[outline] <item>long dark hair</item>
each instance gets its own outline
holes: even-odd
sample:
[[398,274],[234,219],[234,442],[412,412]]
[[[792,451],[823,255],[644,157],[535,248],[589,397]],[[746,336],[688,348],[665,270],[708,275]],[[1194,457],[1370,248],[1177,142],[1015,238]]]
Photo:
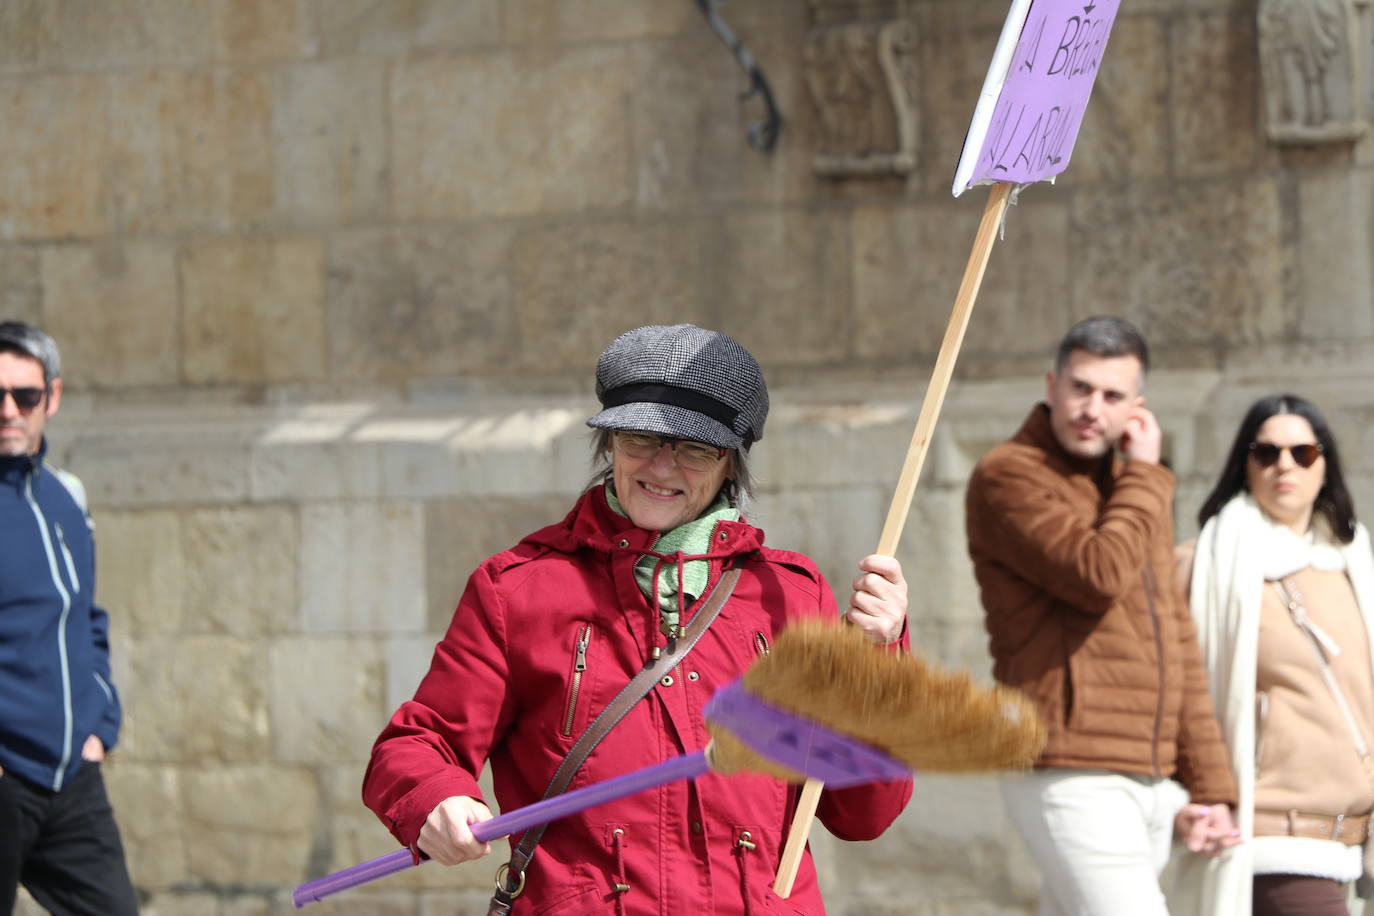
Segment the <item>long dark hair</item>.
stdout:
[[1356,522],[1352,500],[1345,485],[1337,445],[1327,422],[1314,403],[1295,395],[1286,393],[1262,398],[1251,406],[1243,419],[1216,485],[1201,507],[1198,517],[1199,526],[1203,526],[1240,492],[1247,490],[1247,463],[1250,446],[1262,425],[1275,415],[1292,415],[1304,418],[1310,425],[1325,458],[1325,478],[1314,505],[1314,512],[1322,514],[1329,524],[1334,537],[1342,543],[1350,543],[1354,536]]

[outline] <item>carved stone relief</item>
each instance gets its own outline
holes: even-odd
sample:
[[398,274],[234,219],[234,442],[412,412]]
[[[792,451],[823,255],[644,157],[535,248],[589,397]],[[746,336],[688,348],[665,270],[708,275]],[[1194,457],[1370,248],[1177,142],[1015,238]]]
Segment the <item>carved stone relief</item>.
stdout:
[[819,119],[819,147],[813,163],[817,174],[836,177],[910,173],[916,168],[916,39],[914,25],[896,17],[895,4],[812,1],[813,21],[817,23],[808,36],[803,55],[805,79]]
[[1364,102],[1364,59],[1367,50],[1362,39],[1361,18],[1368,0],[1260,0],[1258,15],[1263,100],[1268,137],[1279,144],[1313,144],[1347,142],[1361,137],[1368,128]]

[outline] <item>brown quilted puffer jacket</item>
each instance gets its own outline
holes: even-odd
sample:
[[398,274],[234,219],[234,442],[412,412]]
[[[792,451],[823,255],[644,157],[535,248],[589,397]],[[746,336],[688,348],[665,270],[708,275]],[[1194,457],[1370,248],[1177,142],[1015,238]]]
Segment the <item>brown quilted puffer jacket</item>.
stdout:
[[1013,439],[992,449],[973,470],[966,496],[966,521],[969,549],[982,596],[996,680],[1025,691],[1038,705],[1049,731],[1048,743],[1036,766],[1098,769],[1176,779],[1189,789],[1193,802],[1235,804],[1236,791],[1228,758],[1211,705],[1192,620],[1173,573],[1172,473],[1162,465],[1104,459],[1085,461],[1064,451],[1052,433],[1047,405],[1039,404]]

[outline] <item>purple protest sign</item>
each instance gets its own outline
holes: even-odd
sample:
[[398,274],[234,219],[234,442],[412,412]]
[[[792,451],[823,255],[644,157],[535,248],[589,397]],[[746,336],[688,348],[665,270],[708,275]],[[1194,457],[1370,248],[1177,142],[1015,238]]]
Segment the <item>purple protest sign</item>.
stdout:
[[978,183],[1000,182],[1022,185],[1051,179],[1066,169],[1121,0],[1013,0],[978,102],[957,169],[953,189],[955,197]]

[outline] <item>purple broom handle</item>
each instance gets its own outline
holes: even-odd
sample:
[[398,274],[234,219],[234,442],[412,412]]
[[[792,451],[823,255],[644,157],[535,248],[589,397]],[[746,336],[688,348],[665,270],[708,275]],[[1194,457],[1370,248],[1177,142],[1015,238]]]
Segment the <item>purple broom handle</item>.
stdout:
[[[708,769],[704,750],[671,759],[662,763],[552,797],[473,825],[472,832],[476,839],[485,842],[522,831],[637,792],[681,779],[693,779]],[[414,861],[410,849],[402,849],[386,855],[302,884],[293,891],[293,905],[300,908],[341,892],[412,867]]]

